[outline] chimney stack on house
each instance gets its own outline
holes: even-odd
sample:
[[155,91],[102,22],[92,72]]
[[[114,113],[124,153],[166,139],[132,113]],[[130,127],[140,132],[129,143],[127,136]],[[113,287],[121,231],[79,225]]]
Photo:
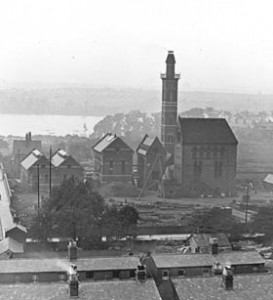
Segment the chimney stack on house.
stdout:
[[71,264],[68,274],[68,288],[69,296],[75,298],[77,298],[79,295],[79,284],[78,275],[79,277],[77,270],[77,266],[73,264]]
[[227,290],[233,290],[233,273],[231,269],[231,266],[228,266],[224,267],[222,275],[222,284],[226,291]]
[[218,239],[216,238],[210,238],[209,242],[210,246],[210,250],[212,255],[217,255],[218,253],[219,248]]
[[77,245],[75,241],[74,240],[70,240],[69,243],[68,247],[67,245],[68,251],[68,258],[70,261],[74,261],[77,260]]
[[146,282],[146,278],[147,276],[146,272],[146,268],[145,266],[141,264],[140,266],[139,264],[135,272],[136,280],[137,281],[141,283],[142,283]]

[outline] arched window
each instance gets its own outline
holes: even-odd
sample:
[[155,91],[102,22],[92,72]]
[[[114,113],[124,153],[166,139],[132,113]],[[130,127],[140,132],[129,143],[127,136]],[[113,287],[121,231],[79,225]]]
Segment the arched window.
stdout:
[[208,158],[209,159],[211,155],[211,149],[212,148],[208,147],[206,149],[206,158]]
[[223,157],[224,157],[225,153],[225,147],[223,146],[221,146],[220,152],[220,156]]
[[195,146],[192,150],[192,158],[196,159],[197,157],[197,149]]
[[174,142],[174,138],[172,134],[169,134],[167,140],[168,143],[173,143]]
[[200,157],[201,159],[205,156],[204,155],[205,150],[203,146],[201,146],[200,149]]
[[213,148],[213,156],[216,157],[217,157],[217,154],[218,150],[216,146]]

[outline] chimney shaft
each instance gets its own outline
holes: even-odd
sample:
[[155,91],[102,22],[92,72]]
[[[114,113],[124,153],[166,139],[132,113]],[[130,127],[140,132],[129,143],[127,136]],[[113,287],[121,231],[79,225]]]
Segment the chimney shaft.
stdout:
[[75,265],[71,265],[68,275],[68,284],[69,296],[75,298],[77,298],[79,295],[79,283],[78,279],[77,266]]
[[218,253],[219,247],[217,238],[211,238],[210,241],[211,254],[213,255],[217,255]]
[[68,249],[68,258],[70,261],[74,261],[77,260],[77,245],[75,241],[74,240],[70,240],[69,243],[68,247],[67,245]]
[[136,270],[135,272],[136,280],[141,283],[142,283],[146,282],[146,278],[147,276],[146,271],[146,267],[142,265],[139,265]]
[[224,267],[222,277],[222,284],[226,291],[227,290],[233,290],[233,271],[232,273],[231,267],[227,266],[229,267]]

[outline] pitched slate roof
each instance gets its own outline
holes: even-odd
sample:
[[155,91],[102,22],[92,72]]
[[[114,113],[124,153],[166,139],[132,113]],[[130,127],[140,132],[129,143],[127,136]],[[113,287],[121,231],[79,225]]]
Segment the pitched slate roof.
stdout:
[[161,144],[163,149],[164,149],[163,145],[161,143],[158,138],[159,137],[151,138],[146,134],[138,146],[136,150],[137,153],[145,156],[150,150],[156,141],[160,144]]
[[68,160],[72,160],[73,161],[75,165],[80,166],[80,164],[70,155],[65,151],[61,149],[59,149],[53,154],[51,158],[51,162],[53,166],[58,167],[62,165],[62,164]]
[[266,274],[244,275],[238,275],[234,276],[234,281],[233,290],[225,290],[221,285],[221,276],[188,278],[180,279],[172,279],[175,286],[178,296],[180,300],[201,300],[199,299],[214,300],[218,299],[225,300],[267,300],[272,299],[273,291],[273,274]]
[[188,144],[239,144],[233,132],[225,119],[221,118],[183,118],[179,117],[179,124],[181,132],[183,143]]
[[115,134],[108,133],[102,137],[92,148],[95,151],[99,153],[101,153],[112,144],[116,141],[119,140],[121,140],[123,144],[127,147],[132,151],[132,149],[119,137]]
[[266,176],[262,181],[266,183],[273,184],[273,174],[270,174],[266,175]]
[[157,267],[160,268],[176,268],[191,267],[208,266],[212,266],[214,262],[214,258],[212,255],[208,254],[186,254],[188,255],[182,254],[167,254],[165,255],[157,255],[153,256],[155,262]]
[[[51,272],[60,272],[68,270],[71,263],[66,259],[39,259],[14,259],[7,261],[0,261],[0,273],[28,273]],[[136,269],[139,263],[139,258],[132,256],[126,256],[122,257],[100,257],[84,259],[79,259],[75,262],[77,265],[78,271],[90,271],[123,270],[132,270]]]
[[47,160],[45,156],[37,149],[34,149],[21,161],[21,165],[27,170],[33,166],[39,161],[43,158],[45,160]]
[[258,252],[254,251],[233,251],[226,253],[219,253],[218,255],[206,254],[173,254],[157,255],[153,256],[155,263],[158,268],[173,268],[194,267],[211,266],[215,264],[215,263],[219,263],[223,266],[230,265],[246,265],[261,264],[265,264],[265,261]]
[[13,155],[19,155],[17,154],[24,155],[24,156],[31,152],[33,149],[37,149],[41,151],[42,149],[42,145],[40,140],[32,140],[30,136],[29,138],[29,134],[27,134],[26,140],[14,140],[13,143]]
[[[149,300],[161,300],[159,293],[153,280],[149,279],[145,283],[141,284],[133,280],[100,281],[94,282],[95,281],[84,282],[80,282],[79,289],[79,299],[90,300]],[[71,299],[69,296],[66,282],[61,282],[59,283],[47,283],[25,284],[12,284],[0,286],[1,289],[0,300],[6,300],[10,299],[17,300],[25,299],[23,300],[45,300],[49,299],[54,300],[67,300]]]
[[193,233],[192,238],[194,238],[199,247],[208,247],[210,244],[210,239],[212,238],[216,238],[219,247],[231,247],[231,245],[227,237],[224,233],[218,233],[214,234],[194,234]]
[[215,255],[215,260],[223,266],[227,265],[236,266],[234,265],[259,264],[265,264],[265,261],[259,253],[255,251],[241,251],[235,252],[237,251],[231,251],[233,252],[223,253],[218,253],[218,255]]

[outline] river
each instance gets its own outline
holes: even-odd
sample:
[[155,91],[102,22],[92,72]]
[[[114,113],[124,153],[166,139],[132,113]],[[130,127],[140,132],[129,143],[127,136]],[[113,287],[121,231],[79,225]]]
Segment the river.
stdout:
[[92,116],[79,116],[57,115],[36,115],[0,114],[0,135],[5,136],[11,135],[16,136],[24,136],[28,132],[32,132],[33,135],[49,135],[64,136],[68,134],[72,135],[87,136],[92,133],[94,126],[104,117]]

